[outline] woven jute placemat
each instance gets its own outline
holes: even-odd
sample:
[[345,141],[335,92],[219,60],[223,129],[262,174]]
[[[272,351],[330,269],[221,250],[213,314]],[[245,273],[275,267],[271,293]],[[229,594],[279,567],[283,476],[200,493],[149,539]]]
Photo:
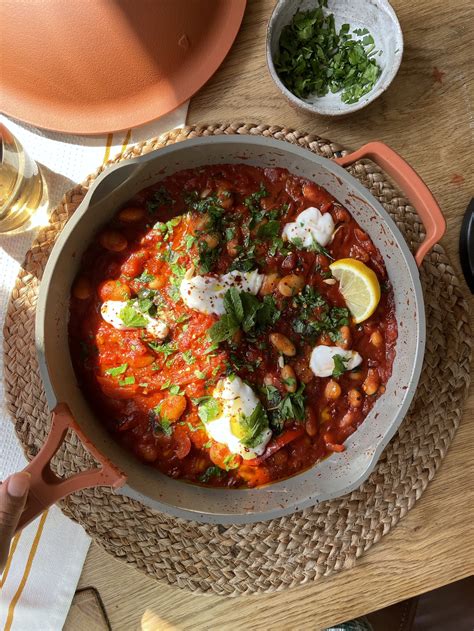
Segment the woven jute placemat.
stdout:
[[[442,247],[438,245],[426,258],[421,271],[427,319],[427,345],[423,371],[416,395],[406,418],[367,481],[351,494],[286,517],[252,525],[223,527],[186,521],[155,512],[132,500],[102,488],[86,490],[66,498],[60,505],[64,513],[79,522],[104,549],[157,579],[195,591],[229,595],[276,591],[310,581],[353,566],[356,560],[394,526],[415,504],[441,464],[459,424],[469,380],[472,342],[467,309],[456,276]],[[34,340],[34,312],[39,282],[50,251],[62,227],[78,205],[101,169],[70,191],[52,214],[49,225],[41,231],[28,254],[11,295],[5,326],[5,375],[8,404],[19,437],[28,457],[32,458],[44,442],[50,420],[38,370]],[[187,138],[217,134],[241,134],[264,135],[288,141],[330,158],[343,152],[342,148],[317,136],[275,126],[233,123],[228,124],[188,127],[135,146],[112,162],[133,157]],[[382,203],[397,223],[412,249],[423,239],[423,229],[415,211],[373,163],[362,160],[350,170]],[[83,469],[90,460],[75,436],[71,436],[59,454],[55,465],[59,474],[64,475]]]

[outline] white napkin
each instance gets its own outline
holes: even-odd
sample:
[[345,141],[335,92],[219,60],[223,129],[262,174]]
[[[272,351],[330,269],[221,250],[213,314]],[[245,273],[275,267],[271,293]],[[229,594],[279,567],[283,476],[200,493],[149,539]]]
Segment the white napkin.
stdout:
[[[58,631],[62,628],[70,606],[91,540],[81,527],[64,516],[57,507],[53,507],[22,531],[13,541],[7,566],[0,580],[0,629],[4,631]],[[95,137],[70,136],[41,130],[17,122],[0,115],[0,120],[20,141],[29,155],[42,165],[49,192],[50,207],[54,207],[66,191],[94,171],[101,163],[114,156],[129,145],[158,135],[170,129],[183,126],[187,115],[188,102],[169,114],[138,129]],[[0,236],[0,324],[3,329],[8,297],[24,257],[35,235],[34,230],[19,236]],[[3,354],[0,354],[0,480],[25,467],[26,461],[16,436],[4,402],[3,365]]]

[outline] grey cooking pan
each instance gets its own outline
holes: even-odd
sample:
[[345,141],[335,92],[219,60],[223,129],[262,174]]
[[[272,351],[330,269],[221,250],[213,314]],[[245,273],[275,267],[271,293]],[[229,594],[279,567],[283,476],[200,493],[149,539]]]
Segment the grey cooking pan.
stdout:
[[[45,506],[78,489],[102,484],[122,487],[117,491],[155,509],[181,517],[212,523],[248,523],[284,515],[349,492],[361,484],[373,469],[382,451],[401,423],[416,390],[425,350],[425,315],[418,268],[425,254],[444,233],[445,222],[433,197],[418,175],[393,151],[381,143],[370,143],[351,155],[332,161],[287,143],[262,137],[240,135],[203,137],[178,143],[112,167],[99,176],[57,240],[46,267],[40,289],[36,319],[36,342],[42,378],[49,406],[55,412],[52,435],[41,453],[27,468],[33,473],[33,491],[21,524],[27,523]],[[68,349],[68,308],[70,289],[84,251],[99,228],[110,219],[118,207],[140,190],[179,170],[210,164],[243,162],[262,167],[284,167],[323,186],[348,209],[382,252],[394,289],[399,332],[392,376],[385,391],[360,427],[346,442],[346,452],[334,454],[322,462],[292,478],[259,488],[235,490],[204,488],[169,478],[137,461],[114,441],[91,411],[77,384]],[[397,227],[378,201],[342,167],[364,157],[371,158],[395,179],[417,210],[425,225],[426,237],[414,258]],[[49,459],[70,426],[76,429],[86,446],[102,464],[98,470],[81,474],[61,483],[48,468]]]

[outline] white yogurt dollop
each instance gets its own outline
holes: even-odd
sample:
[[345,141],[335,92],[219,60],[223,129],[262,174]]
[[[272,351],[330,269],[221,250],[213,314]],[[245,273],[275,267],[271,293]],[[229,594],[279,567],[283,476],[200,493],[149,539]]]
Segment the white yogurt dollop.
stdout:
[[239,454],[245,459],[250,459],[263,454],[272,435],[271,429],[267,429],[262,432],[258,444],[251,448],[244,446],[241,441],[232,431],[232,418],[235,422],[243,415],[250,416],[260,402],[252,389],[237,376],[231,378],[220,379],[213,392],[213,397],[220,403],[220,412],[218,417],[206,423],[205,427],[208,434],[214,440],[227,446],[231,453]]
[[346,370],[351,370],[361,364],[363,360],[361,356],[358,352],[351,350],[345,350],[335,346],[318,345],[313,349],[310,360],[310,367],[315,376],[320,377],[328,377],[332,375],[335,367],[334,360],[334,356],[337,355],[343,358],[344,364]]
[[[129,304],[125,301],[118,301],[110,300],[105,302],[101,306],[101,315],[103,319],[117,330],[131,330],[138,327],[127,326],[120,317],[121,310]],[[146,314],[139,312],[145,319],[147,323],[145,327],[148,333],[154,337],[161,339],[163,339],[168,335],[169,329],[168,325],[166,323],[159,319],[154,318]]]
[[327,245],[331,239],[334,231],[335,225],[331,215],[329,212],[323,214],[317,209],[313,207],[309,207],[300,213],[294,222],[286,224],[281,235],[291,242],[296,239],[301,241],[303,247],[310,248],[315,241],[322,246]]
[[224,296],[228,289],[235,287],[241,291],[245,291],[256,295],[260,289],[263,281],[263,275],[255,271],[248,272],[232,271],[226,274],[219,276],[194,276],[190,278],[184,278],[180,286],[180,294],[183,301],[188,307],[207,314],[223,315],[225,313],[224,302]]

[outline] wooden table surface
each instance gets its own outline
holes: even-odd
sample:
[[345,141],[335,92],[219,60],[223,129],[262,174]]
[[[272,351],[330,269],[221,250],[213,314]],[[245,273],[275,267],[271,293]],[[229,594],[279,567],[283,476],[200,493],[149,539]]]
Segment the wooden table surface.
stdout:
[[[381,139],[403,155],[429,184],[447,219],[448,231],[443,241],[455,269],[459,274],[458,241],[461,220],[474,188],[473,150],[470,126],[473,122],[472,0],[392,0],[405,37],[405,53],[399,73],[388,91],[372,105],[349,117],[332,119],[302,114],[289,107],[269,78],[265,61],[265,31],[275,0],[249,0],[241,31],[227,59],[209,83],[191,101],[188,123],[227,121],[259,122],[289,126],[317,134],[353,148],[373,139]],[[158,583],[109,556],[97,546],[92,544],[79,585],[97,587],[114,630],[198,630],[318,629],[371,611],[474,574],[474,539],[473,518],[474,496],[474,390],[472,386],[460,428],[436,477],[418,503],[394,529],[357,562],[356,567],[311,584],[276,594],[234,598],[196,595]],[[73,608],[65,629],[71,631],[85,628],[86,614]],[[467,300],[472,299],[463,283]]]

